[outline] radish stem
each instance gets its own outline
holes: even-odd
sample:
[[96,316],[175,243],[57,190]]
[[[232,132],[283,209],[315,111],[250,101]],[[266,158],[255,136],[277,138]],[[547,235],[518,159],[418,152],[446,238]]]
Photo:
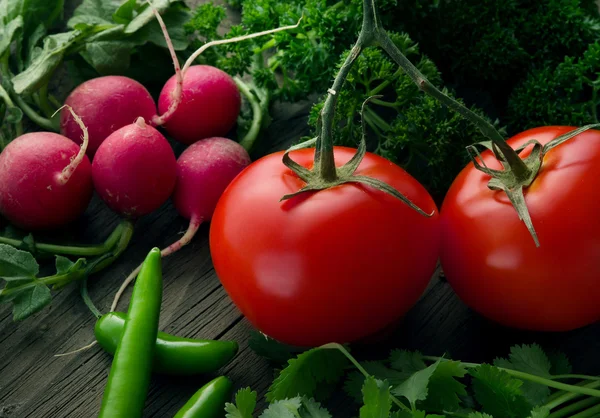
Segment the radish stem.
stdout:
[[56,115],[61,109],[66,107],[72,115],[75,121],[83,131],[82,144],[78,153],[71,161],[63,170],[59,176],[58,179],[59,184],[63,185],[67,183],[81,162],[84,158],[86,153],[89,141],[89,137],[87,128],[81,119],[74,111],[69,105],[64,105],[55,112]]
[[[194,216],[192,216],[187,230],[183,236],[177,241],[172,244],[161,251],[161,256],[166,257],[181,249],[184,246],[188,244],[192,240],[199,228],[202,222],[201,218]],[[116,294],[110,309],[110,312],[114,312],[122,295],[130,283],[134,281],[141,269],[142,265],[140,264],[136,269],[132,271],[122,284]]]

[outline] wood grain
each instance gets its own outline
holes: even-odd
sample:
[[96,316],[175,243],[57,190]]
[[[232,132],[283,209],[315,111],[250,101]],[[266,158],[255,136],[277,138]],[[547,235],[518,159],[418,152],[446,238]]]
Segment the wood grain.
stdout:
[[[92,341],[94,319],[80,299],[76,286],[71,286],[56,295],[51,306],[33,317],[19,323],[13,323],[9,306],[0,305],[0,418],[87,418],[96,416],[112,358],[97,347],[76,355],[58,358],[52,355],[76,349]],[[528,333],[505,329],[483,319],[466,308],[453,293],[449,285],[436,275],[424,296],[396,329],[384,341],[355,347],[355,352],[365,358],[384,355],[393,347],[417,349],[432,355],[448,352],[455,358],[471,361],[491,361],[496,356],[504,356],[511,344],[537,341],[546,348],[563,350],[571,359],[576,371],[592,374],[600,374],[600,351],[599,324],[572,332],[557,334]],[[237,388],[250,386],[263,396],[273,377],[273,371],[267,361],[257,356],[247,345],[249,325],[234,306],[221,286],[212,266],[208,244],[208,225],[204,225],[192,243],[164,261],[165,285],[160,327],[167,332],[187,337],[233,339],[240,343],[240,352],[234,360],[220,371],[233,379]],[[90,279],[90,295],[102,311],[107,310],[120,283],[138,264],[152,246],[164,247],[174,241],[187,227],[169,202],[157,212],[139,220],[129,249],[112,267]],[[196,389],[213,376],[174,378],[154,376],[145,412],[146,417],[171,417]],[[274,121],[262,141],[257,154],[279,149],[307,134],[306,119],[311,100],[293,105],[277,105],[273,111]],[[102,241],[119,220],[96,198],[86,214],[74,229],[76,237],[84,243]],[[348,417],[356,408],[342,397],[335,397],[331,402],[335,416]],[[123,300],[127,300],[130,293],[126,293]]]

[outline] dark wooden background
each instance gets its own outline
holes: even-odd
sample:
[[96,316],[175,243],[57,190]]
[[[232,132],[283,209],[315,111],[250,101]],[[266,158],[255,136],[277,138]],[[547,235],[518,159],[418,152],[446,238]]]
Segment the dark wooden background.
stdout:
[[[21,323],[13,323],[10,306],[0,306],[0,418],[85,418],[97,416],[112,358],[97,347],[72,356],[58,357],[53,355],[76,349],[93,341],[94,318],[80,299],[77,286],[73,285],[54,295],[53,305]],[[453,358],[469,361],[492,361],[494,357],[506,355],[511,344],[538,342],[545,348],[563,350],[570,358],[576,371],[600,375],[600,325],[595,325],[568,333],[550,334],[521,332],[502,328],[479,317],[461,303],[447,283],[436,274],[428,289],[419,302],[386,340],[370,346],[354,347],[361,358],[384,356],[391,347],[417,349],[431,355],[449,352]],[[236,358],[219,372],[232,378],[237,388],[250,386],[263,395],[273,379],[273,366],[249,349],[247,343],[250,326],[237,310],[221,286],[212,266],[208,244],[208,225],[204,225],[193,242],[178,253],[164,260],[165,289],[161,318],[161,330],[181,336],[212,339],[234,339],[240,343],[240,351]],[[102,311],[108,311],[115,292],[124,278],[140,263],[151,246],[164,247],[176,240],[186,227],[186,221],[178,216],[171,204],[167,203],[159,211],[138,221],[130,247],[122,257],[107,270],[91,278],[89,283],[91,297]],[[186,378],[153,377],[145,412],[146,417],[171,417],[199,387],[215,375]],[[310,105],[308,101],[300,104],[275,106],[274,122],[262,141],[272,150],[278,149],[307,133],[306,116]],[[102,241],[119,220],[95,197],[93,203],[78,226],[80,241],[90,243]],[[349,417],[356,408],[340,395],[331,400],[332,413],[337,417]],[[126,293],[119,308],[124,309],[130,293]]]

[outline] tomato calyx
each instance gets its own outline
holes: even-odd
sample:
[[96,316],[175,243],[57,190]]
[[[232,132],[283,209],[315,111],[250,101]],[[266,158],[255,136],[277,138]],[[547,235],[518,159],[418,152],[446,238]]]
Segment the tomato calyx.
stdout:
[[[315,167],[312,171],[293,161],[289,155],[291,151],[309,147],[319,143],[319,136],[290,148],[283,154],[283,163],[307,184],[297,192],[285,195],[279,200],[281,201],[289,199],[306,192],[322,190],[348,183],[358,183],[366,185],[391,195],[400,200],[416,211],[421,215],[429,217],[433,216],[434,212],[426,213],[401,193],[386,183],[380,180],[371,177],[354,174],[362,161],[366,153],[366,126],[363,119],[362,125],[363,127],[363,133],[357,151],[349,161],[340,168],[333,166],[335,175],[332,179],[324,178],[317,167],[317,164],[334,164],[333,159],[322,162],[316,156]],[[363,102],[361,110],[361,120],[364,116],[365,105],[373,99],[382,96],[372,96]],[[315,155],[320,147],[317,144]]]
[[[544,157],[550,150],[585,131],[600,126],[600,124],[591,124],[579,128],[560,136],[549,142],[544,147],[537,139],[530,140],[513,150],[506,142],[502,141],[511,151],[507,152],[505,147],[500,148],[495,140],[479,142],[466,148],[476,169],[490,176],[488,188],[505,192],[516,211],[520,220],[524,222],[537,247],[539,247],[540,243],[525,201],[524,189],[532,184],[540,171]],[[494,157],[502,164],[503,170],[489,169],[477,147],[480,146],[492,152]],[[528,157],[522,158],[518,155],[530,145],[534,145]],[[514,156],[518,157],[519,163],[515,162]]]

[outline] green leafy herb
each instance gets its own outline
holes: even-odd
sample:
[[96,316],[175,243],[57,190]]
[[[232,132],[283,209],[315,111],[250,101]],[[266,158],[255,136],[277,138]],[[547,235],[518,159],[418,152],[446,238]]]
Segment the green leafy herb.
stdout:
[[365,381],[362,389],[364,405],[360,409],[360,418],[388,418],[391,411],[390,388],[388,382],[379,380],[369,376]]
[[235,404],[229,403],[226,404],[225,409],[227,413],[227,418],[253,418],[253,413],[256,407],[257,399],[257,392],[253,391],[249,388],[245,388],[238,391],[235,396]]
[[416,406],[417,401],[423,401],[427,399],[428,395],[428,387],[431,377],[439,365],[441,360],[438,361],[424,369],[417,371],[411,375],[408,379],[392,390],[394,395],[405,397],[410,403],[413,408]]
[[317,384],[321,382],[336,382],[341,378],[348,363],[344,355],[337,350],[326,350],[318,349],[309,350],[288,361],[287,367],[285,367],[274,381],[269,390],[266,397],[270,401],[280,400],[297,396],[306,396],[310,397],[314,396],[317,388]]

